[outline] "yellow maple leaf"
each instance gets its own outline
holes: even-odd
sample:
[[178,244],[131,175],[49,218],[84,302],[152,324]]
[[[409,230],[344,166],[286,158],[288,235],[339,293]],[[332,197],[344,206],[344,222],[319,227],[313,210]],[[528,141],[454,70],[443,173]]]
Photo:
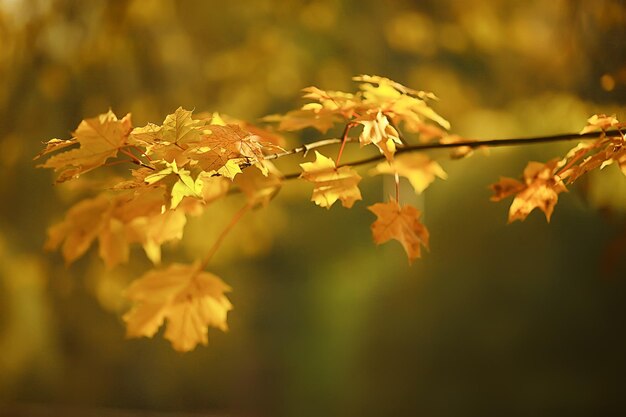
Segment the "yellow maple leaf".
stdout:
[[167,319],[167,326],[164,337],[171,342],[174,349],[182,352],[191,351],[199,344],[208,345],[208,327],[215,327],[227,331],[227,313],[233,308],[225,294],[231,289],[221,279],[213,274],[200,270],[200,262],[191,265],[173,264],[164,269],[150,271],[132,283],[125,292],[125,296],[136,304],[123,317],[127,327],[127,337],[152,337]]
[[402,144],[397,131],[390,123],[388,119],[382,112],[379,111],[375,114],[370,114],[361,118],[356,121],[363,126],[363,130],[359,138],[359,143],[363,146],[371,143],[378,147],[380,151],[388,160],[392,160],[396,150],[396,144]]
[[169,162],[176,162],[179,166],[183,166],[188,162],[188,158],[184,154],[184,150],[192,143],[198,141],[201,133],[201,129],[206,123],[201,120],[197,120],[192,117],[192,112],[179,107],[174,113],[167,115],[161,126],[150,123],[143,127],[133,129],[130,136],[130,143],[146,149],[146,154],[151,156],[157,160],[163,160]]
[[226,195],[233,181],[220,176],[214,176],[210,173],[202,172],[198,176],[197,181],[203,182],[201,192],[202,196],[202,200],[206,205]]
[[342,120],[335,110],[326,108],[322,105],[318,103],[309,103],[300,109],[290,111],[283,115],[272,115],[264,117],[263,120],[267,122],[279,122],[278,130],[295,131],[310,127],[314,128],[325,134],[336,123]]
[[377,216],[377,220],[372,224],[371,228],[374,240],[376,244],[381,244],[393,239],[401,243],[407,254],[410,264],[415,259],[421,257],[421,246],[429,248],[429,233],[427,229],[420,221],[421,212],[413,206],[409,205],[400,206],[396,200],[391,200],[386,203],[377,203],[367,208]]
[[193,197],[198,199],[202,199],[202,188],[203,182],[199,179],[194,180],[191,176],[189,170],[183,169],[178,167],[176,161],[171,162],[164,162],[165,168],[149,175],[144,178],[144,182],[150,185],[158,183],[163,183],[166,187],[168,193],[170,197],[170,208],[175,209],[186,196]]
[[266,176],[259,170],[247,169],[240,175],[235,178],[234,183],[246,196],[249,204],[253,207],[259,205],[266,207],[271,200],[278,192],[282,184],[282,175],[278,169],[269,161],[261,161],[267,170]]
[[48,238],[44,249],[51,250],[56,250],[60,245],[62,254],[67,264],[71,263],[83,255],[98,236],[103,227],[104,221],[104,214],[111,210],[111,201],[102,195],[92,199],[86,199],[78,203],[68,210],[65,220],[56,224],[48,229]]
[[[385,91],[389,87],[403,94],[411,95],[423,99],[430,99],[437,100],[437,97],[431,92],[421,91],[412,89],[390,79],[385,77],[374,75],[360,75],[352,78],[355,81],[359,81],[365,83],[361,85],[361,89],[367,91],[371,91],[372,86],[369,84],[375,84],[384,87],[380,90]],[[396,98],[398,94],[392,94],[390,98]]]
[[81,201],[68,210],[64,220],[49,228],[45,249],[54,250],[60,247],[63,257],[68,264],[82,256],[97,239],[99,246],[99,254],[109,268],[128,260],[130,243],[138,243],[142,245],[149,259],[156,263],[160,263],[162,243],[181,239],[186,221],[185,210],[163,210],[163,188],[148,188],[115,196],[102,194],[94,198]]
[[93,118],[83,120],[73,134],[74,138],[70,141],[62,141],[54,139],[47,143],[46,148],[40,155],[46,154],[76,144],[80,147],[54,155],[38,167],[52,168],[59,173],[56,181],[61,182],[69,180],[103,165],[108,159],[116,156],[119,149],[126,146],[128,137],[132,127],[130,113],[120,120],[110,111]]
[[311,201],[315,202],[318,206],[329,208],[339,199],[344,207],[351,208],[356,201],[362,199],[358,184],[362,179],[351,167],[343,167],[337,168],[333,160],[315,151],[316,158],[315,162],[309,162],[300,164],[304,172],[301,174],[301,178],[313,183],[314,187]]
[[164,212],[150,216],[137,217],[130,222],[127,227],[127,238],[129,242],[137,242],[142,245],[147,257],[155,264],[159,264],[161,260],[161,245],[166,242],[170,241],[174,241],[182,239],[184,227],[186,223],[186,218],[185,213],[179,210],[165,210]]
[[366,81],[359,86],[363,93],[363,105],[372,109],[382,109],[396,122],[403,121],[406,129],[413,132],[419,132],[427,119],[438,124],[445,129],[450,129],[450,123],[431,108],[425,100],[430,99],[436,99],[435,95],[429,92],[419,91],[407,88],[400,84],[383,77],[375,76],[361,76],[356,78],[356,80]]
[[437,162],[432,160],[426,155],[419,153],[406,153],[400,155],[390,162],[381,162],[371,171],[374,175],[381,174],[399,175],[408,179],[416,192],[421,194],[436,178],[447,179],[447,174]]

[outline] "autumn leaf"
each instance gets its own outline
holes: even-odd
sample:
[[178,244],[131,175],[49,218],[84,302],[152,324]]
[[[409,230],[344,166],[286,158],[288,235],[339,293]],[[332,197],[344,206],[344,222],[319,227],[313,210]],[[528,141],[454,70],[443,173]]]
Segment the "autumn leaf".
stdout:
[[[396,123],[403,122],[406,129],[416,133],[424,129],[428,121],[435,122],[445,129],[449,129],[449,122],[436,113],[427,103],[427,99],[436,99],[435,95],[428,92],[413,90],[387,78],[378,76],[363,75],[352,78],[359,83],[359,91],[353,94],[339,91],[324,90],[314,87],[304,88],[304,97],[315,102],[305,104],[300,109],[288,112],[284,115],[275,115],[267,116],[264,120],[270,122],[279,122],[279,129],[293,131],[312,127],[324,133],[338,122],[353,122],[359,119],[367,121],[374,121],[378,118],[377,114],[381,112]],[[393,154],[394,145],[385,141],[372,140],[386,155]],[[393,132],[389,131],[386,136],[393,137]],[[382,131],[386,129],[381,125]]]
[[163,202],[163,189],[151,188],[114,196],[102,194],[92,199],[86,199],[78,203],[67,212],[65,219],[49,228],[45,249],[52,250],[60,249],[67,264],[71,263],[86,253],[90,246],[97,240],[99,245],[99,254],[109,269],[120,263],[127,262],[130,244],[137,243],[142,245],[149,259],[156,263],[160,263],[161,253],[161,245],[166,242],[181,239],[186,221],[186,216],[183,210],[162,210]]
[[130,114],[119,120],[110,109],[109,112],[90,119],[84,119],[73,133],[74,138],[70,141],[61,141],[55,138],[46,144],[46,148],[40,156],[76,144],[80,147],[54,155],[38,167],[52,168],[59,173],[56,182],[63,182],[77,177],[86,172],[90,171],[103,165],[108,159],[116,156],[119,150],[127,145],[128,136],[132,128]]
[[410,205],[405,205],[401,207],[396,200],[391,200],[386,203],[377,203],[367,208],[377,216],[377,220],[372,224],[371,228],[374,240],[376,244],[381,244],[393,239],[399,241],[402,245],[406,252],[410,264],[415,259],[421,257],[421,246],[429,248],[429,233],[427,229],[420,221],[421,211]]
[[224,125],[234,124],[239,126],[246,131],[257,137],[259,142],[263,143],[267,151],[276,153],[278,150],[267,149],[274,146],[280,149],[287,145],[286,139],[281,135],[272,130],[271,128],[261,127],[244,120],[238,119],[231,116],[214,112],[215,113],[200,113],[195,116],[196,119],[203,120],[208,120],[211,125]]
[[187,196],[202,199],[202,189],[203,183],[201,179],[194,180],[191,176],[189,170],[179,168],[174,160],[172,163],[164,162],[165,168],[161,170],[149,175],[144,178],[144,182],[147,184],[163,183],[170,197],[170,208],[174,209],[179,205],[183,198]]
[[[421,91],[412,89],[405,86],[388,78],[374,75],[361,75],[353,77],[353,80],[369,84],[377,84],[380,86],[390,87],[394,89],[403,94],[410,95],[417,97],[424,100],[427,99],[437,100],[437,97],[431,92]],[[363,89],[368,89],[364,87]]]
[[155,264],[159,264],[161,260],[161,247],[165,242],[179,240],[183,238],[183,230],[186,223],[186,218],[185,213],[179,210],[167,210],[161,213],[150,216],[144,216],[133,219],[127,226],[127,234],[129,242],[137,242],[142,245],[147,257]]
[[490,199],[495,202],[500,201],[503,199],[520,192],[526,188],[526,185],[522,182],[513,178],[505,177],[501,177],[499,182],[490,185],[490,188],[494,193]]
[[264,156],[262,143],[258,141],[254,135],[237,125],[209,125],[205,129],[199,140],[187,149],[185,153],[189,158],[197,162],[204,171],[214,171],[233,180],[236,174],[241,173],[241,165],[251,165],[263,160]]
[[278,192],[282,184],[282,175],[274,165],[268,161],[261,161],[266,168],[268,174],[264,175],[260,170],[246,169],[242,174],[237,176],[234,180],[234,184],[245,194],[251,207],[260,205],[265,207]]
[[559,166],[559,162],[557,158],[547,163],[533,162],[529,162],[524,171],[522,182],[509,178],[503,178],[497,183],[492,185],[491,187],[495,194],[491,197],[492,201],[498,201],[511,195],[515,194],[515,197],[510,207],[508,222],[510,223],[516,220],[523,221],[536,207],[543,211],[549,223],[553,211],[558,199],[558,194],[567,190],[561,179],[555,175],[555,171]]
[[407,130],[413,132],[419,132],[423,125],[429,120],[435,122],[446,130],[450,128],[450,123],[438,114],[427,104],[426,99],[436,99],[435,95],[431,93],[418,91],[407,88],[397,83],[383,77],[368,76],[371,81],[360,84],[360,88],[363,92],[363,106],[373,109],[384,109],[384,113],[390,117],[396,122],[402,121]]
[[55,250],[60,247],[63,257],[68,264],[73,262],[84,254],[98,236],[103,227],[105,213],[111,209],[111,201],[102,195],[92,199],[86,199],[80,202],[68,210],[65,220],[49,228],[47,241],[45,245],[45,249],[50,250]]
[[188,161],[187,157],[184,154],[184,150],[192,143],[198,141],[201,133],[201,129],[206,122],[194,119],[192,112],[179,107],[174,113],[167,115],[161,126],[153,124],[149,124],[143,127],[133,129],[130,136],[130,143],[146,149],[146,154],[157,160],[163,160],[170,163],[175,162],[180,166],[184,166]]
[[374,175],[383,174],[397,175],[407,178],[414,189],[417,193],[421,193],[438,177],[442,179],[446,179],[447,175],[443,169],[437,162],[432,160],[427,156],[421,153],[406,153],[400,155],[390,162],[381,162],[370,172]]
[[603,168],[617,162],[622,171],[626,176],[626,140],[620,133],[619,135],[607,136],[603,133],[601,137],[593,143],[580,143],[575,147],[569,151],[566,157],[560,163],[565,166],[557,174],[568,183],[572,183],[582,176],[590,171]]
[[152,337],[166,320],[167,326],[164,337],[171,342],[174,349],[183,352],[191,351],[199,344],[208,345],[208,327],[216,327],[223,331],[227,330],[227,313],[233,308],[225,294],[231,290],[219,277],[200,269],[200,261],[191,265],[173,264],[164,269],[150,271],[131,284],[125,292],[125,296],[134,303],[133,307],[123,318],[127,326],[127,337]]
[[587,121],[587,125],[581,130],[580,134],[583,134],[591,132],[600,130],[605,131],[613,127],[619,127],[624,124],[620,124],[615,115],[609,116],[603,114],[591,116]]
[[295,131],[310,127],[314,128],[320,132],[325,133],[337,123],[342,120],[335,110],[328,109],[318,103],[309,103],[300,109],[287,112],[285,115],[272,115],[264,117],[263,120],[267,122],[279,122],[278,130]]
[[77,144],[76,139],[64,140],[55,138],[48,141],[44,142],[45,146],[44,150],[38,153],[33,159],[35,160],[47,154],[58,151],[66,147]]
[[315,151],[316,158],[315,162],[307,162],[300,165],[304,171],[300,177],[314,184],[314,188],[311,200],[321,207],[330,208],[337,200],[341,200],[343,206],[350,209],[356,201],[362,199],[358,184],[362,179],[351,167],[343,167],[337,168],[333,160]]
[[202,193],[202,200],[205,204],[209,204],[226,195],[232,183],[232,181],[226,178],[219,176],[214,176],[206,172],[201,172],[196,180],[202,183],[201,195]]
[[361,118],[356,121],[363,126],[363,130],[359,138],[359,143],[363,146],[371,143],[378,147],[381,153],[384,154],[387,160],[391,161],[396,151],[396,144],[402,144],[397,131],[390,123],[387,117],[379,111],[374,115],[370,115],[368,119]]

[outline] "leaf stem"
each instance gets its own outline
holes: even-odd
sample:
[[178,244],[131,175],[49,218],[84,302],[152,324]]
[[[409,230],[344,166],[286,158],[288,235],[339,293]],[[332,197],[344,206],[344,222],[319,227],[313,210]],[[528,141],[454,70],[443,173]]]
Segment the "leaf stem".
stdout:
[[342,134],[341,145],[337,158],[336,165],[339,165],[345,146],[349,138],[348,136],[350,129],[356,125],[355,123],[351,122],[347,123]]
[[395,199],[398,204],[400,204],[400,180],[398,172],[397,171],[394,173],[395,189]]

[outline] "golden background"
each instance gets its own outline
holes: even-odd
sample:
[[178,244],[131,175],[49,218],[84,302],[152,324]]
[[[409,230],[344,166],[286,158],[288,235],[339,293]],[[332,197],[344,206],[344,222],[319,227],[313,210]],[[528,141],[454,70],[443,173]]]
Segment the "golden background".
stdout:
[[[134,126],[160,121],[179,106],[198,111],[217,111],[248,120],[301,106],[300,89],[309,85],[351,92],[353,74],[378,74],[440,96],[435,109],[452,123],[452,131],[466,137],[487,139],[578,132],[592,113],[608,113],[626,119],[626,3],[618,0],[332,1],[0,0],[0,415],[86,415],[124,415],[122,409],[255,416],[396,416],[591,414],[625,411],[625,235],[626,179],[612,166],[561,196],[550,225],[536,212],[525,222],[506,225],[507,203],[491,204],[487,186],[501,175],[518,176],[528,160],[544,161],[564,153],[573,143],[496,149],[461,161],[442,161],[450,179],[434,183],[419,201],[431,234],[431,251],[410,268],[399,245],[374,246],[368,228],[374,217],[364,207],[383,198],[378,177],[367,180],[363,200],[352,209],[321,210],[308,202],[310,189],[302,183],[289,184],[267,210],[256,213],[238,227],[218,254],[213,270],[233,287],[229,334],[210,331],[210,345],[181,356],[162,339],[125,341],[121,316],[128,306],[119,292],[150,266],[139,249],[130,264],[107,272],[94,251],[67,269],[57,253],[43,253],[45,230],[91,186],[52,186],[52,173],[36,169],[32,158],[50,137],[68,138],[81,119],[113,109],[119,116],[132,111]],[[210,214],[189,224],[182,243],[166,250],[166,261],[189,261],[202,255],[237,204],[224,200]],[[289,138],[292,146],[321,136],[309,132]]]

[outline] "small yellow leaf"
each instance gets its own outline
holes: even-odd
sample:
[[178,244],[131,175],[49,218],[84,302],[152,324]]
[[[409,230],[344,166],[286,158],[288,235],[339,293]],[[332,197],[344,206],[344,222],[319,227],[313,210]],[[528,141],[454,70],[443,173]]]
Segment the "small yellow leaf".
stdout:
[[239,158],[237,159],[230,159],[221,167],[216,171],[221,175],[232,180],[234,179],[236,175],[242,172],[239,163]]
[[357,121],[363,126],[363,130],[359,138],[359,142],[363,146],[371,143],[378,147],[381,153],[384,154],[387,160],[392,160],[396,149],[396,144],[402,144],[397,131],[390,123],[387,117],[379,111],[374,115],[370,115],[366,118]]
[[382,174],[398,175],[407,178],[417,193],[421,193],[438,177],[442,179],[446,179],[447,175],[440,165],[435,161],[431,160],[428,156],[420,153],[406,153],[400,155],[390,162],[383,162],[378,164],[372,171],[373,175]]
[[318,206],[329,208],[339,199],[344,207],[351,208],[356,201],[362,199],[358,184],[362,179],[351,167],[344,167],[336,168],[334,161],[315,151],[316,158],[315,162],[307,162],[300,165],[304,171],[300,177],[314,184],[314,188],[311,201],[314,201]]

